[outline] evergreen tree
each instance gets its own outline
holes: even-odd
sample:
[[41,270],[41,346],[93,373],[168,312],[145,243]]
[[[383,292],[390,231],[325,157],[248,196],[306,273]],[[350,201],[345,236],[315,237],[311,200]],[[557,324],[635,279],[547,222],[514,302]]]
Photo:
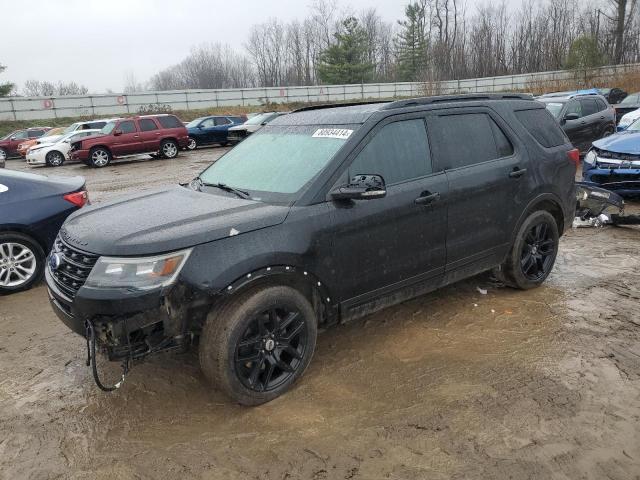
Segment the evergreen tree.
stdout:
[[[3,83],[5,84],[0,84],[0,97],[2,97],[6,96],[10,94],[14,87],[14,83]],[[1,65],[0,66],[0,73],[2,73],[6,68],[5,66]]]
[[598,67],[603,65],[604,59],[597,42],[595,38],[590,36],[585,35],[577,38],[571,44],[565,63],[565,67],[569,69],[586,69]]
[[405,19],[398,22],[401,27],[395,42],[397,54],[398,78],[401,81],[419,81],[425,72],[427,61],[427,45],[425,28],[426,20],[426,14],[424,6],[416,2],[405,6]]
[[371,81],[374,69],[374,64],[367,60],[367,37],[366,32],[359,24],[357,19],[352,16],[343,21],[341,30],[334,35],[335,43],[321,53],[318,74],[321,81],[328,84],[340,84],[363,83]]

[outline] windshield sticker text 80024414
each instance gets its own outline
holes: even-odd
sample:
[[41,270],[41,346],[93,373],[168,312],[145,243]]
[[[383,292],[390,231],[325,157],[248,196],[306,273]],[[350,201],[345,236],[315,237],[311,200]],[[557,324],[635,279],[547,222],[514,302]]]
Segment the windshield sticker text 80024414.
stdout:
[[338,129],[327,128],[321,129],[316,130],[312,137],[317,138],[331,138],[344,139],[348,139],[353,132],[353,130],[345,129]]

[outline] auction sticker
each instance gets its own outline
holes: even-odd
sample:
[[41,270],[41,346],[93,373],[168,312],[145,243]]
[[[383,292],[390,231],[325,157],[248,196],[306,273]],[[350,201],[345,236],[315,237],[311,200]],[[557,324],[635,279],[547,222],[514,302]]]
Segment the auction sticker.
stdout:
[[312,137],[317,138],[331,138],[344,139],[348,139],[353,132],[353,130],[347,129],[334,129],[328,128],[330,129],[320,129],[316,130]]

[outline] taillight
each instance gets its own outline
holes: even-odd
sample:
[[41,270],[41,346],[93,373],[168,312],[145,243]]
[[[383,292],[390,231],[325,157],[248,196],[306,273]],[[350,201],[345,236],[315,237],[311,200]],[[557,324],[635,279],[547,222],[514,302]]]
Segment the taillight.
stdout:
[[567,158],[571,161],[573,162],[577,169],[580,164],[580,155],[579,150],[574,148],[574,149],[568,151],[567,154]]
[[64,199],[69,202],[80,208],[84,206],[89,200],[87,191],[82,191],[76,192],[64,195]]

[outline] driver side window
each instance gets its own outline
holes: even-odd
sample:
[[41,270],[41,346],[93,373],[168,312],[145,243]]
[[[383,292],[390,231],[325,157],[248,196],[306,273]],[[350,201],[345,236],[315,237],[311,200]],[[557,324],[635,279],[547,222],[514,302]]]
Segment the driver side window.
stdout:
[[26,131],[22,131],[13,135],[12,138],[17,139],[15,140],[27,139],[28,137],[28,132]]
[[397,121],[386,125],[379,130],[354,160],[348,170],[349,179],[359,174],[374,174],[381,175],[387,185],[410,180],[428,175],[432,171],[425,124],[424,119],[414,119]]
[[584,116],[583,115],[582,107],[580,102],[576,100],[573,100],[568,103],[567,108],[565,115],[573,113],[577,114],[579,118]]
[[209,118],[209,119],[204,120],[201,124],[202,127],[206,128],[210,128],[215,126],[215,122],[213,118]]

